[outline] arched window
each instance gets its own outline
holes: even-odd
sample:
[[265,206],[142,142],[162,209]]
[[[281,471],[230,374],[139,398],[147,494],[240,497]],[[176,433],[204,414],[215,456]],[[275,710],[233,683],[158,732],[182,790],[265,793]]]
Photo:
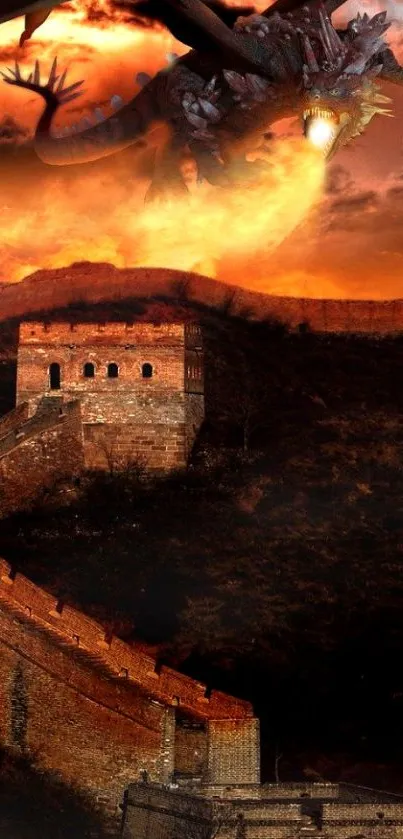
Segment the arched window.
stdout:
[[109,363],[107,369],[107,374],[108,378],[117,378],[119,373],[118,365],[115,363]]
[[88,362],[84,364],[83,371],[84,377],[89,378],[93,378],[95,374],[95,366],[92,362]]
[[56,390],[60,389],[61,382],[60,369],[60,363],[51,363],[49,369],[49,374],[50,390]]
[[142,366],[142,377],[147,379],[152,378],[153,374],[153,366],[149,363],[144,363]]

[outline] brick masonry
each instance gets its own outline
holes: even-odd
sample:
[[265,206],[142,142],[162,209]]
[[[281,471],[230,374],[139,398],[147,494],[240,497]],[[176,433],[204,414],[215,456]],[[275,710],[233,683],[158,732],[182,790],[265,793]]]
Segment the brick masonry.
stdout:
[[208,727],[208,782],[213,785],[218,783],[230,785],[241,782],[245,784],[258,784],[260,779],[260,743],[259,720],[250,718],[249,722],[233,720],[210,721]]
[[[155,660],[138,649],[106,634],[102,626],[41,589],[19,574],[14,577],[8,564],[0,559],[0,738],[4,744],[31,754],[39,767],[59,774],[71,785],[86,790],[114,812],[122,802],[125,788],[145,769],[153,781],[166,782],[178,771],[187,770],[194,774],[196,764],[204,779],[208,777],[206,732],[209,721],[237,719],[240,731],[244,725],[246,739],[253,723],[253,710],[248,703],[215,691],[209,692],[206,686],[164,666],[158,667]],[[214,726],[209,733],[210,741],[215,735]],[[179,713],[183,722],[175,724]]]

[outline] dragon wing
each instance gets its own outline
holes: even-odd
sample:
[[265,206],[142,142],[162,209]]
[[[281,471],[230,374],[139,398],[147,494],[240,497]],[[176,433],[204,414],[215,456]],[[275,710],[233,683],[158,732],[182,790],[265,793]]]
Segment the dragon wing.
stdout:
[[[154,0],[120,0],[119,6],[132,15],[134,21],[138,18],[141,22],[145,18],[151,21],[156,21],[162,24],[170,31],[174,38],[190,47],[201,51],[206,49],[206,45],[204,33],[200,31],[198,27],[194,25],[188,20],[184,19],[181,14],[168,3]],[[204,4],[216,14],[219,19],[231,29],[239,16],[246,16],[256,12],[256,8],[252,6],[230,6],[221,0],[203,0]]]
[[20,16],[44,12],[47,10],[47,14],[49,14],[51,9],[61,4],[60,0],[32,0],[32,2],[26,2],[19,0],[2,0],[0,7],[0,23],[8,21]]
[[0,11],[0,23],[6,22],[20,16],[25,15],[25,28],[20,39],[20,47],[24,42],[30,38],[33,33],[47,18],[54,7],[60,4],[59,0],[36,0],[21,5],[21,0],[2,0]]

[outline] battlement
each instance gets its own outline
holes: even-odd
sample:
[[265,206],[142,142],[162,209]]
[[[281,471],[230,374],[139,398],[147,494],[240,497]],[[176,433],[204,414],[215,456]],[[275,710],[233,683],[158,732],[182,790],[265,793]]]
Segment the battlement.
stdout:
[[[92,346],[102,344],[117,346],[123,346],[136,344],[143,346],[163,345],[172,346],[181,346],[185,344],[185,323],[169,323],[157,324],[140,322],[132,323],[119,322],[97,323],[83,323],[75,324],[63,322],[55,322],[51,323],[22,321],[20,325],[19,332],[19,345],[78,346]],[[194,341],[194,331],[188,333]]]
[[0,601],[6,602],[11,608],[29,618],[43,629],[47,630],[63,644],[68,644],[75,650],[80,649],[97,657],[114,676],[135,684],[163,704],[174,707],[179,707],[199,718],[209,720],[231,719],[238,720],[253,718],[253,709],[249,703],[216,691],[208,692],[207,686],[164,666],[159,667],[156,660],[114,636],[109,636],[100,624],[73,608],[64,604],[20,574],[13,575],[10,564],[0,558]]

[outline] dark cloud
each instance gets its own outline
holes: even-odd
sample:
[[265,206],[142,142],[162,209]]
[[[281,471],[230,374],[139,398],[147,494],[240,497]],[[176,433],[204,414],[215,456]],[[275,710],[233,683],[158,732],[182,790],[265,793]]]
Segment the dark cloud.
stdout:
[[345,193],[353,188],[353,181],[350,172],[340,164],[336,164],[328,168],[326,175],[325,194],[330,195],[337,195],[341,193],[345,194]]
[[344,215],[356,214],[357,212],[361,214],[373,209],[378,203],[378,194],[374,191],[370,190],[365,192],[358,193],[338,199],[333,201],[330,208],[332,212],[341,213]]
[[14,145],[18,145],[22,143],[26,143],[30,133],[29,130],[20,124],[11,116],[6,115],[0,122],[0,144]]

